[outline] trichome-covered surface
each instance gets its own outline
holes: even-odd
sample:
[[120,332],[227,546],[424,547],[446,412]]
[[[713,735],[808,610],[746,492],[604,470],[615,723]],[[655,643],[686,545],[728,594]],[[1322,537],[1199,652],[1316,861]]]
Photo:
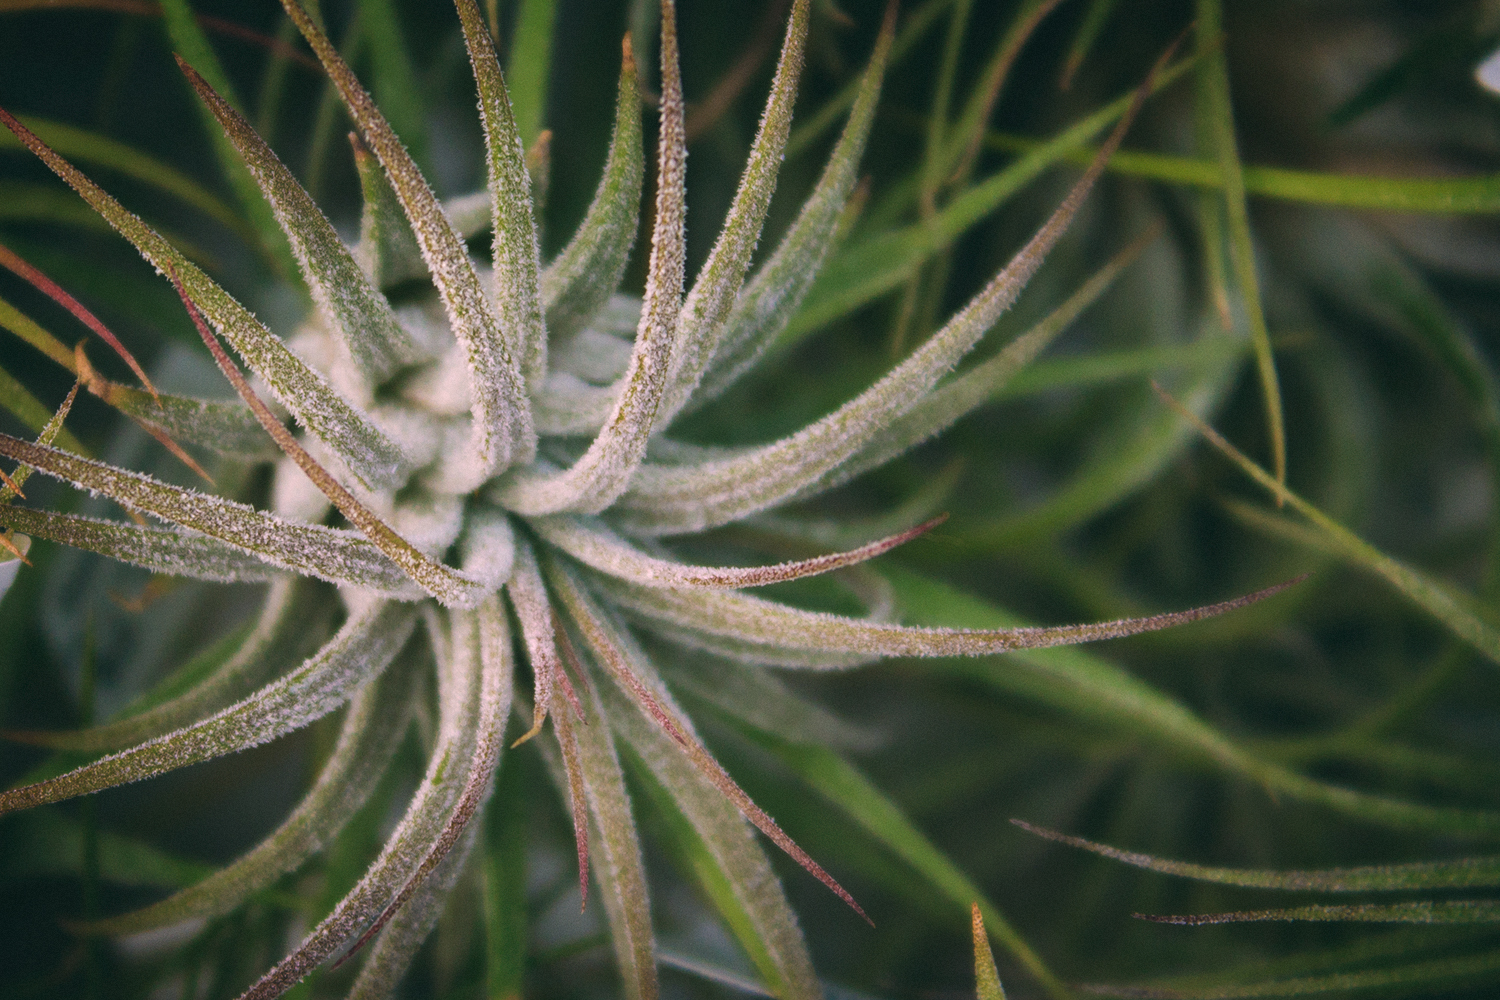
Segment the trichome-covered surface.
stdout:
[[[0,144],[2,464],[10,541],[29,558],[4,596],[1,840],[5,995],[272,995],[313,970],[306,995],[490,996],[971,991],[1014,995],[1484,995],[1500,981],[1494,843],[1500,836],[1495,595],[1500,416],[1492,378],[1496,108],[1469,76],[1500,28],[1480,5],[1320,11],[1281,5],[912,2],[883,37],[879,4],[774,3],[668,11],[540,0],[409,9],[385,0],[288,10],[153,4],[0,4],[0,106],[19,116]],[[1311,572],[1297,589],[1232,615],[1090,649],[999,651],[1115,635]],[[1140,117],[1086,201],[1091,165],[1138,97]],[[1029,837],[1011,818],[1088,840],[1104,861]],[[1125,620],[1137,625],[1009,631],[1021,625]],[[970,928],[995,942],[993,972]]]

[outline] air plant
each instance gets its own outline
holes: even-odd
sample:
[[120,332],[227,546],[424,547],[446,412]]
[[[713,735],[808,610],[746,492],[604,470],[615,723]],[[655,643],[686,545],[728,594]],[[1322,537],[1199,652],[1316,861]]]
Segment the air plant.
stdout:
[[[92,933],[127,934],[232,911],[326,846],[374,790],[434,677],[437,709],[425,775],[380,854],[353,889],[244,995],[277,997],[324,962],[366,952],[352,996],[388,994],[427,935],[471,853],[513,711],[530,720],[512,747],[540,735],[575,826],[581,894],[595,877],[627,997],[656,996],[656,961],[646,883],[618,747],[639,758],[703,840],[770,987],[782,997],[818,996],[819,986],[782,888],[750,832],[752,825],[863,916],[854,899],[746,795],[706,748],[654,665],[642,638],[745,663],[831,670],[890,656],[968,656],[1122,636],[1198,620],[1256,601],[1280,588],[1189,611],[1073,626],[984,629],[923,628],[896,624],[877,594],[866,618],[812,611],[745,593],[743,589],[853,568],[934,527],[932,520],[839,552],[754,567],[693,565],[677,559],[665,540],[752,521],[788,501],[808,499],[896,456],[951,424],[1042,348],[1124,265],[1121,259],[1049,319],[984,365],[946,377],[1010,305],[1073,218],[1153,83],[1149,78],[1061,207],[985,288],[888,374],[836,411],[777,441],[749,448],[709,448],[673,440],[672,421],[726,390],[788,325],[829,251],[851,198],[894,30],[892,7],[838,143],[814,191],[773,254],[747,279],[786,145],[810,16],[810,0],[793,3],[768,101],[733,204],[711,253],[690,287],[685,281],[685,138],[674,4],[661,3],[659,129],[648,275],[642,300],[617,294],[636,235],[643,180],[641,102],[629,38],[623,49],[613,141],[593,205],[565,250],[541,267],[527,163],[489,32],[475,0],[456,4],[477,89],[487,152],[488,191],[442,205],[383,115],[311,13],[292,0],[286,6],[360,130],[352,142],[366,201],[359,244],[348,248],[304,189],[242,116],[183,58],[178,63],[273,209],[317,309],[285,344],[189,259],[8,113],[0,121],[165,275],[240,403],[210,402],[118,386],[95,373],[81,350],[66,358],[82,384],[161,436],[258,462],[278,451],[270,510],[163,482],[59,447],[65,404],[35,442],[0,434],[0,453],[19,464],[3,494],[5,527],[177,576],[267,586],[255,624],[191,687],[134,715],[77,732],[13,734],[45,745],[107,756],[0,794],[0,813],[50,804],[262,744],[344,707],[338,742],[306,797],[276,831],[238,861],[147,909],[93,922]],[[138,519],[132,524],[13,505],[33,469],[116,502]],[[337,587],[340,624],[307,659],[283,669],[297,638],[331,609],[328,583]],[[471,258],[464,237],[489,225],[494,235],[489,269]],[[432,296],[396,308],[385,292],[430,280]],[[531,698],[511,693],[520,661],[532,673]],[[771,679],[751,673],[762,698],[788,697]]]

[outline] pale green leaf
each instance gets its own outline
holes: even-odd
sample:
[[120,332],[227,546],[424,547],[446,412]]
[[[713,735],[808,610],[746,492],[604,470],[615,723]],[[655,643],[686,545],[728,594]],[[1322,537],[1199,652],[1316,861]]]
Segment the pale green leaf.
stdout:
[[626,35],[617,97],[615,123],[604,171],[585,218],[563,251],[541,272],[540,289],[550,338],[557,344],[580,333],[607,301],[622,279],[639,226],[639,206],[643,176],[642,128],[636,66]]
[[282,0],[285,8],[317,55],[383,168],[406,214],[446,310],[450,328],[464,349],[470,376],[474,468],[470,471],[475,484],[516,462],[527,462],[535,451],[535,437],[519,363],[521,347],[504,327],[483,290],[465,247],[425,179],[379,109],[332,43],[296,0]]
[[[334,582],[347,582],[410,598],[415,591],[405,573],[374,545],[356,533],[287,520],[244,505],[162,482],[149,477],[0,434],[0,453],[79,487],[100,493],[132,509],[143,511],[201,533],[274,566]],[[206,572],[223,563],[223,546],[176,533],[149,529],[123,530],[91,528],[83,518],[52,521],[90,541],[92,545],[128,545],[143,558],[178,560],[185,574],[195,575],[188,553],[210,557]]]
[[397,665],[356,693],[350,701],[336,745],[309,792],[279,827],[243,856],[208,877],[149,907],[85,925],[89,932],[109,935],[132,934],[189,919],[218,916],[239,906],[252,895],[267,888],[329,844],[370,795],[394,753],[410,717],[415,671]]
[[306,725],[340,706],[362,685],[379,674],[407,641],[416,613],[407,605],[374,601],[365,611],[354,615],[318,653],[274,684],[198,723],[54,778],[0,793],[0,813],[54,802],[145,778],[261,744]]
[[400,326],[388,302],[370,283],[321,210],[267,144],[225,98],[218,93],[190,65],[179,57],[179,64],[196,93],[245,162],[290,243],[303,276],[331,327],[343,340],[358,368],[376,386],[400,367],[415,360],[418,354],[409,334]]
[[0,109],[0,119],[57,174],[75,189],[156,267],[174,275],[201,310],[257,374],[266,379],[276,397],[365,483],[390,486],[403,482],[409,470],[399,449],[364,415],[328,385],[327,381],[293,354],[245,308],[155,232],[44,144],[9,114]]
[[519,469],[500,484],[497,495],[503,506],[527,516],[568,511],[596,513],[610,505],[626,488],[644,456],[668,382],[669,369],[678,335],[685,262],[685,132],[674,6],[663,0],[661,27],[661,123],[658,147],[656,210],[646,292],[634,348],[619,394],[602,428],[582,457],[564,472]]
[[478,730],[482,666],[477,630],[472,612],[451,612],[452,638],[437,636],[448,627],[439,621],[441,612],[428,613],[428,626],[438,653],[438,732],[426,772],[400,821],[387,840],[378,858],[367,868],[358,883],[294,950],[242,995],[242,1000],[268,1000],[287,991],[376,918],[419,868],[433,844],[451,820],[467,781]]

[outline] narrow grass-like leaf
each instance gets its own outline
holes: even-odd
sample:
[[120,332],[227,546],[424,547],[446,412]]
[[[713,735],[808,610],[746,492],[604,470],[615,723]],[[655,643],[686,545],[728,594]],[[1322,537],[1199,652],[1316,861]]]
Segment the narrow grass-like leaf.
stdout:
[[502,763],[491,805],[486,810],[482,889],[485,947],[485,985],[488,997],[508,1000],[521,996],[525,976],[529,934],[528,907],[526,889],[527,874],[528,808],[534,784],[531,780],[532,770],[514,753]]
[[104,401],[136,420],[154,425],[176,439],[237,458],[263,461],[277,457],[279,452],[250,409],[235,401],[203,399],[164,394],[154,399],[146,392],[114,383],[106,383],[99,394]]
[[[277,445],[337,508],[374,544],[426,591],[446,605],[453,607],[473,607],[485,596],[482,583],[431,558],[364,505],[311,456],[260,400],[202,320],[195,305],[174,275],[169,273],[187,310],[220,369]],[[455,516],[453,530],[439,547],[446,548],[457,533],[459,519]],[[456,509],[457,501],[450,501],[445,507]]]
[[[0,513],[0,524],[28,534],[113,558],[160,573],[219,582],[265,582],[281,575],[276,566],[249,552],[195,532],[145,527],[119,522],[12,506]],[[352,552],[355,558],[339,568],[346,574],[342,581],[370,587],[410,599],[419,593],[394,565],[380,565],[386,561],[370,546],[368,552]],[[357,541],[357,535],[334,541]]]
[[595,514],[611,504],[624,491],[642,461],[668,382],[669,370],[678,335],[685,262],[685,134],[674,3],[662,0],[661,25],[661,121],[658,148],[656,209],[646,291],[634,348],[618,397],[604,425],[582,457],[566,472],[519,470],[502,483],[497,494],[506,507],[524,515],[539,515],[568,510]]
[[557,343],[581,331],[605,304],[625,273],[639,224],[639,206],[644,172],[640,103],[635,62],[628,33],[624,37],[614,128],[603,174],[583,222],[562,252],[541,272],[540,289],[549,337]]
[[756,363],[795,314],[830,252],[839,222],[858,177],[858,167],[874,117],[895,31],[895,7],[889,6],[869,64],[859,84],[858,94],[844,129],[817,184],[773,254],[738,297],[725,323],[720,343],[698,387],[684,407],[688,410],[718,396]]
[[[653,784],[658,784],[662,811],[679,811],[690,826],[687,836],[699,839],[708,871],[698,873],[715,904],[775,995],[784,1000],[814,1000],[822,995],[806,946],[780,883],[745,819],[709,778],[705,777],[682,752],[676,743],[631,704],[629,693],[611,683],[600,691],[609,722],[644,764]],[[661,706],[673,715],[678,725],[691,732],[687,716],[675,706],[658,678],[646,677]]]
[[752,728],[741,728],[749,738],[774,753],[815,790],[840,809],[921,876],[925,884],[919,886],[905,885],[902,891],[925,894],[930,886],[958,910],[977,902],[990,933],[1055,1000],[1066,1000],[1073,995],[981,890],[961,869],[926,837],[899,808],[856,767],[820,741],[793,742],[779,733],[759,728],[751,723]]
[[1104,152],[1116,149],[1152,86],[1155,77],[1172,53],[1169,49],[1147,77],[1101,153],[1045,224],[978,295],[914,353],[859,397],[793,435],[740,456],[681,467],[646,466],[639,471],[619,504],[631,529],[655,534],[694,530],[721,525],[768,507],[814,482],[867,445],[881,429],[909,409],[975,345],[1016,298],[1069,225],[1105,165]]
[[[334,582],[347,582],[410,598],[415,590],[403,572],[373,544],[354,533],[287,520],[238,503],[164,483],[150,477],[0,434],[0,454],[33,466],[43,472],[87,490],[98,492],[133,510],[145,512],[199,532],[274,566]],[[114,535],[114,524],[60,515],[45,515],[54,523],[97,545],[118,544],[147,558],[182,559],[183,570],[192,576],[191,553],[222,554],[224,546],[178,533],[145,529]],[[89,535],[88,524],[110,525]]]
[[1064,91],[1070,90],[1072,81],[1087,58],[1116,5],[1117,0],[1092,0],[1086,13],[1079,25],[1065,60],[1059,86]]
[[324,66],[368,144],[379,159],[406,214],[445,307],[450,328],[463,346],[469,366],[477,483],[515,462],[528,461],[534,451],[535,438],[519,364],[521,347],[503,327],[481,286],[462,242],[424,178],[391,127],[338,51],[297,0],[282,0],[285,8]]
[[940,182],[968,178],[981,149],[986,128],[1011,70],[1025,45],[1042,22],[1057,6],[1060,0],[1028,0],[1001,38],[961,114],[944,139],[946,155],[935,162],[939,169],[946,169],[948,176],[934,178]]
[[[461,796],[475,744],[482,668],[477,631],[471,612],[451,612],[452,637],[434,637],[432,644],[438,652],[438,689],[439,713],[437,737],[425,774],[403,816],[376,859],[356,885],[303,940],[296,949],[242,994],[241,1000],[269,1000],[287,991],[376,918],[422,863],[434,841],[447,824]],[[428,616],[429,633],[446,628],[435,612]]]
[[407,34],[402,27],[392,0],[358,0],[358,10],[370,48],[372,87],[377,103],[390,120],[394,129],[417,160],[425,158],[428,118],[416,72],[404,40]]
[[518,131],[522,142],[529,147],[543,132],[552,64],[553,37],[558,6],[555,0],[524,0],[517,17],[508,69]]
[[264,377],[279,401],[336,454],[358,478],[377,486],[392,486],[403,482],[408,471],[401,451],[359,411],[329,386],[325,379],[300,360],[240,304],[150,228],[39,140],[9,113],[0,108],[0,119],[50,168],[77,191],[157,268],[175,275],[200,308],[258,375]]
[[1471,597],[1385,554],[1293,492],[1238,450],[1194,413],[1163,394],[1163,398],[1217,450],[1273,495],[1278,502],[1290,506],[1316,529],[1331,550],[1346,560],[1384,579],[1411,601],[1435,617],[1494,664],[1500,665],[1500,630],[1487,621]]
[[353,252],[368,277],[379,287],[383,288],[428,276],[427,267],[411,227],[407,224],[400,202],[377,158],[367,148],[355,132],[350,132],[349,136],[363,197],[360,240]]
[[[1190,447],[1193,436],[1181,421],[1142,409],[1109,425],[1078,468],[1042,502],[1024,510],[954,528],[951,535],[973,551],[993,551],[1024,544],[1031,539],[1055,535],[1110,508],[1158,478],[1163,469]],[[1232,388],[1239,370],[1242,352],[1210,351],[1202,366],[1186,370],[1182,388],[1191,410],[1202,413],[1211,412]]]
[[[21,119],[32,132],[62,156],[111,169],[141,183],[174,196],[242,236],[252,245],[257,245],[258,237],[254,229],[246,224],[238,212],[191,178],[167,164],[116,141],[67,124],[27,116]],[[26,148],[19,137],[0,131],[0,148]]]
[[[554,726],[563,745],[575,745],[577,778],[573,802],[575,826],[592,818],[598,834],[594,839],[595,873],[610,927],[613,949],[624,980],[624,993],[629,1000],[655,1000],[658,994],[654,933],[651,924],[648,892],[637,834],[615,744],[595,685],[590,685],[588,723],[580,725],[559,705],[554,705]],[[588,807],[585,816],[577,813],[580,806]]]
[[1406,962],[1395,966],[1290,978],[1245,981],[1225,986],[1189,987],[1115,986],[1089,985],[1089,992],[1098,995],[1134,998],[1138,1000],[1249,1000],[1253,998],[1288,997],[1337,993],[1348,994],[1381,990],[1388,991],[1402,987],[1433,987],[1452,981],[1473,983],[1490,979],[1500,968],[1500,950],[1424,961]]
[[[290,273],[293,262],[282,233],[278,228],[270,206],[261,197],[256,184],[224,135],[215,124],[213,116],[205,113],[202,118],[205,131],[214,149],[222,173],[235,193],[242,217],[248,219],[258,237],[258,245],[283,272]],[[217,91],[225,96],[229,103],[238,107],[229,79],[189,5],[189,0],[162,0],[161,7],[167,32],[174,50],[206,74]]]
[[1115,279],[1159,232],[1154,228],[1120,252],[1061,305],[995,355],[966,372],[938,386],[877,434],[873,440],[849,460],[832,470],[798,496],[802,497],[833,487],[881,465],[953,425],[958,419],[990,400],[1112,285]]
[[265,743],[316,720],[344,703],[359,687],[380,673],[406,642],[416,615],[408,605],[377,601],[353,616],[315,656],[272,685],[199,723],[57,777],[0,793],[0,813],[67,799],[144,778]]
[[977,1000],[1005,1000],[1005,993],[999,978],[998,970],[988,941],[983,918],[979,904],[975,901],[971,906],[972,930]]
[[[857,242],[833,257],[782,335],[781,343],[791,342],[821,328],[896,287],[929,257],[950,246],[958,237],[1068,153],[1082,147],[1126,114],[1138,96],[1132,91],[1076,122],[1039,148],[956,196],[931,219]],[[1197,62],[1191,56],[1159,71],[1148,89],[1153,95],[1177,80]]]
[[798,87],[810,14],[810,0],[794,0],[771,89],[734,199],[714,245],[684,301],[678,321],[678,334],[658,419],[663,427],[669,424],[697,386],[716,351],[755,250],[776,185]]
[[73,731],[9,733],[10,738],[55,749],[88,752],[111,751],[149,740],[186,726],[248,695],[268,679],[276,668],[284,665],[279,656],[294,638],[289,632],[306,625],[306,614],[297,605],[307,598],[307,583],[284,577],[272,581],[253,627],[219,657],[220,649],[212,647],[205,654],[222,660],[215,669],[190,688],[142,711],[109,723]]
[[1315,905],[1291,908],[1239,911],[1207,914],[1173,915],[1137,914],[1139,918],[1155,923],[1191,926],[1267,921],[1450,924],[1500,923],[1500,900],[1463,900],[1459,901],[1419,901],[1393,904]]
[[520,368],[528,387],[540,387],[547,372],[547,335],[538,288],[540,253],[524,147],[490,35],[474,0],[458,0],[457,7],[477,87],[487,155],[488,187],[492,210],[495,299],[501,323],[512,328],[508,333],[508,342],[516,346]]
[[[1490,214],[1500,210],[1500,174],[1441,178],[1407,177],[1330,173],[1245,164],[1241,165],[1245,191],[1250,195],[1321,206],[1446,215]],[[1218,161],[1144,151],[1120,150],[1111,159],[1108,171],[1122,175],[1214,190],[1223,189],[1223,178]],[[1043,140],[1008,133],[989,132],[986,142],[995,149],[1028,154],[1043,145]],[[1063,156],[1068,163],[1087,164],[1094,151],[1081,146]]]
[[[477,721],[463,786],[446,822],[429,844],[428,852],[391,901],[350,950],[355,951],[376,934],[411,900],[462,840],[473,841],[468,825],[491,793],[494,773],[500,759],[503,731],[510,712],[513,668],[510,631],[506,614],[498,595],[493,595],[474,612],[481,679],[477,696]],[[462,859],[457,857],[450,869],[462,867]],[[415,933],[410,929],[393,937],[400,938]],[[461,641],[476,641],[465,637]]]
[[396,750],[410,717],[416,672],[397,665],[355,694],[347,708],[337,743],[309,792],[281,825],[247,853],[200,882],[144,909],[83,925],[80,930],[106,935],[132,934],[194,918],[212,917],[229,912],[325,847],[368,798]]
[[188,63],[178,56],[178,64],[192,87],[245,162],[290,242],[302,274],[333,330],[342,338],[356,364],[372,384],[379,384],[399,367],[414,360],[417,352],[409,334],[401,327],[385,298],[372,286],[323,213],[273,151],[242,116]]
[[1277,482],[1286,482],[1286,450],[1284,420],[1280,389],[1262,304],[1231,100],[1228,61],[1219,42],[1223,31],[1220,0],[1196,0],[1196,30],[1200,43],[1202,92],[1209,103],[1207,119],[1212,126],[1224,190],[1224,203],[1227,216],[1230,263],[1239,287],[1257,365],[1265,407],[1273,470]]
[[690,565],[648,555],[614,533],[603,523],[572,516],[555,516],[531,520],[530,525],[543,539],[586,565],[617,578],[650,587],[687,588],[736,588],[758,586],[819,574],[863,562],[924,534],[943,521],[939,518],[849,551],[758,567],[718,567]]
[[610,578],[600,578],[596,585],[622,605],[652,618],[738,640],[779,648],[834,652],[851,652],[890,656],[975,656],[1011,650],[1073,644],[1138,634],[1209,618],[1256,603],[1300,582],[1300,578],[1233,599],[1180,612],[1088,624],[988,630],[923,628],[860,620],[822,612],[808,611],[734,591],[702,590],[656,590]]
[[1033,834],[1137,867],[1205,882],[1254,888],[1325,892],[1400,891],[1463,888],[1490,888],[1500,886],[1500,856],[1479,857],[1339,869],[1282,871],[1215,867],[1164,859],[1141,853],[1123,850],[1054,831],[1019,820],[1012,820],[1013,824]]
[[773,819],[754,803],[667,705],[662,704],[646,679],[655,675],[633,641],[595,603],[570,572],[550,561],[545,569],[574,622],[578,625],[602,666],[629,696],[639,710],[675,742],[695,767],[757,828],[864,919],[870,919],[847,891],[780,829]]
[[[1109,662],[1080,649],[1019,650],[1002,660],[958,658],[939,661],[941,668],[1011,694],[1049,704],[1069,714],[1105,723],[1193,760],[1208,762],[1228,774],[1244,777],[1274,795],[1319,806],[1362,821],[1397,829],[1423,830],[1461,836],[1493,836],[1500,831],[1500,812],[1433,806],[1369,794],[1313,780],[1255,755],[1200,719],[1186,707]],[[995,627],[1018,624],[1016,617],[972,596],[893,566],[886,570],[909,614],[935,624]]]
[[505,590],[521,626],[524,644],[534,679],[533,722],[531,728],[511,745],[518,746],[540,732],[552,702],[551,694],[553,682],[561,668],[557,650],[554,619],[537,563],[529,543],[518,539],[515,570]]

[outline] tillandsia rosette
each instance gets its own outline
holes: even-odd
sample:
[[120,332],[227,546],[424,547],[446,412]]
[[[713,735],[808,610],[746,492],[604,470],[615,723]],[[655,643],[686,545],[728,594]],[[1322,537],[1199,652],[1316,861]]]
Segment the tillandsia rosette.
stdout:
[[[485,18],[474,0],[455,4],[476,86],[487,154],[487,191],[443,204],[313,13],[291,0],[284,5],[358,126],[352,147],[365,199],[359,243],[350,248],[273,150],[187,58],[179,65],[270,206],[316,308],[285,342],[175,247],[5,110],[0,121],[155,266],[174,291],[240,402],[200,400],[108,382],[79,351],[35,337],[90,392],[122,410],[205,474],[177,442],[276,467],[267,510],[82,456],[62,429],[73,396],[32,441],[0,434],[0,454],[18,464],[2,485],[7,545],[19,561],[33,538],[65,543],[169,575],[266,586],[258,615],[193,683],[133,715],[77,732],[13,734],[46,745],[105,757],[0,793],[0,813],[59,802],[265,743],[343,709],[337,740],[306,796],[263,842],[235,862],[145,909],[92,922],[92,934],[131,934],[232,912],[322,851],[374,792],[415,716],[428,746],[426,770],[378,855],[348,891],[244,995],[277,997],[328,960],[360,961],[352,997],[393,991],[468,863],[503,755],[534,737],[574,820],[580,892],[601,899],[626,996],[656,997],[658,963],[642,857],[621,760],[637,760],[701,840],[731,922],[772,992],[790,998],[822,992],[792,911],[752,827],[862,915],[858,902],[761,810],[710,753],[655,665],[653,643],[694,650],[769,711],[792,698],[760,665],[829,671],[885,657],[969,656],[1124,636],[1210,617],[1269,596],[1281,587],[1191,610],[1076,626],[970,629],[902,626],[879,577],[860,565],[935,526],[931,518],[839,551],[750,567],[687,564],[672,552],[673,539],[738,524],[775,535],[768,511],[818,495],[934,436],[980,403],[1046,344],[1129,262],[1125,253],[1037,326],[982,364],[950,374],[1011,304],[1068,227],[1157,77],[1154,69],[1068,196],[1022,249],[979,293],[867,390],[801,430],[763,445],[716,448],[673,440],[673,421],[726,391],[788,326],[835,241],[853,193],[895,28],[892,6],[826,169],[777,247],[750,273],[790,130],[812,3],[794,0],[761,123],[724,225],[691,285],[685,268],[685,126],[674,4],[660,5],[658,132],[645,295],[619,294],[639,225],[645,171],[639,70],[625,41],[609,155],[591,208],[564,250],[542,266],[527,161]],[[868,605],[865,617],[810,610],[747,593],[747,588],[834,572]],[[132,514],[134,524],[16,505],[33,471],[112,500]],[[23,259],[4,250],[6,266],[89,322],[92,315]],[[492,230],[490,263],[472,257],[465,239]],[[294,652],[312,633],[319,645],[303,659]]]

